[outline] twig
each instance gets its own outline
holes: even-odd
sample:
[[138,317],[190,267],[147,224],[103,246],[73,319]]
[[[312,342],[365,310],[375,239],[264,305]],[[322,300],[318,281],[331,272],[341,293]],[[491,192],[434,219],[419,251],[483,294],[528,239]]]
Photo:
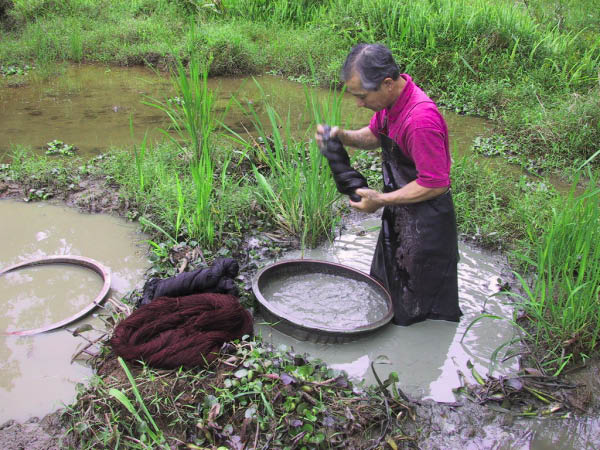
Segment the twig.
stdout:
[[254,442],[253,450],[256,450],[258,444],[259,428],[259,421],[257,420],[256,426],[256,430]]

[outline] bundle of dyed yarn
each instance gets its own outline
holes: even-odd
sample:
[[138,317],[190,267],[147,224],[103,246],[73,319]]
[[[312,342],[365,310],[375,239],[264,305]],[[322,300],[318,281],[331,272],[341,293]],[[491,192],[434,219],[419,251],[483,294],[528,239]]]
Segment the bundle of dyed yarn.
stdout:
[[249,312],[243,308],[236,297],[227,294],[203,293],[176,298],[160,297],[134,311],[130,316],[119,323],[113,333],[110,344],[116,354],[130,361],[142,360],[152,367],[169,369],[182,366],[188,368],[205,367],[215,359],[224,343],[253,334],[253,320]]
[[191,272],[185,272],[166,279],[152,278],[144,285],[143,294],[138,306],[150,303],[154,298],[161,297],[179,297],[196,293],[221,293],[237,296],[238,292],[234,279],[238,275],[239,267],[237,261],[231,258],[216,259],[210,267],[198,269]]
[[361,197],[355,193],[356,189],[369,187],[365,177],[357,171],[351,167],[349,156],[342,143],[337,137],[330,137],[331,127],[324,124],[323,145],[320,149],[322,154],[327,158],[337,189],[341,193],[350,196],[351,200],[357,202],[361,200]]
[[152,367],[161,368],[176,368],[182,366],[187,368],[204,367],[215,359],[224,343],[253,334],[253,320],[251,315],[239,302],[234,278],[238,275],[239,266],[236,260],[229,258],[222,258],[214,262],[212,266],[164,279],[152,279],[145,285],[140,307],[116,326],[110,344],[116,354],[130,361],[142,360]]

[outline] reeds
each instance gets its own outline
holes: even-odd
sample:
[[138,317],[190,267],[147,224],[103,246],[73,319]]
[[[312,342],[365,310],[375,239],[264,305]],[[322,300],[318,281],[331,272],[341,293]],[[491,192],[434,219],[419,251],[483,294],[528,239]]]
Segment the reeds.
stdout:
[[[291,120],[289,114],[285,120],[276,112],[273,106],[265,102],[266,125],[251,104],[246,111],[253,121],[258,138],[237,135],[237,140],[247,148],[254,162],[253,171],[258,190],[257,194],[261,203],[278,225],[289,233],[300,238],[305,245],[313,247],[326,236],[330,235],[337,219],[333,207],[334,203],[339,196],[325,160],[319,150],[313,138],[306,141],[298,140],[293,137]],[[314,95],[308,89],[306,98],[311,100],[306,106],[314,118],[313,125],[322,120],[326,120],[333,124],[339,123],[341,94],[326,104],[320,104]]]
[[533,269],[533,279],[529,281],[526,275],[518,275],[524,291],[520,304],[530,322],[535,346],[546,350],[540,361],[542,366],[553,370],[554,374],[560,373],[569,362],[584,360],[597,350],[600,332],[600,190],[592,173],[587,173],[591,180],[584,192],[576,196],[575,184],[564,203],[553,208],[552,216],[541,239],[537,239],[535,233],[530,231],[530,238],[534,251],[532,257],[520,255]]

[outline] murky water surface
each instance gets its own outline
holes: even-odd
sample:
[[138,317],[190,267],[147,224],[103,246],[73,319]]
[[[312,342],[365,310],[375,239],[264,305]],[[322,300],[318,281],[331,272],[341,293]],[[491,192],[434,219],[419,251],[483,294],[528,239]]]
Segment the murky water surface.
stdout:
[[[311,357],[321,359],[334,368],[346,371],[355,381],[373,384],[375,380],[371,366],[372,362],[382,381],[394,370],[399,376],[399,387],[410,395],[421,396],[443,402],[456,401],[451,389],[460,386],[459,371],[474,383],[466,363],[471,360],[479,374],[489,373],[491,355],[498,346],[514,338],[514,330],[507,321],[487,319],[476,322],[465,335],[468,326],[483,312],[507,318],[511,318],[512,308],[493,295],[499,291],[499,282],[504,275],[505,261],[499,255],[480,250],[464,243],[459,243],[460,259],[458,273],[460,306],[464,314],[459,323],[429,320],[406,327],[389,324],[374,334],[349,343],[339,344],[321,344],[299,341],[280,332],[262,321],[256,327],[266,341],[276,346],[284,345],[299,353],[306,353]],[[600,448],[600,420],[596,416],[581,419],[557,420],[536,419],[519,421],[514,427],[501,427],[497,425],[485,425],[486,442],[485,446],[467,446],[461,448],[511,450],[572,450]],[[378,234],[379,219],[368,219],[358,224],[348,224],[348,229],[332,243],[317,249],[290,253],[281,259],[308,258],[326,260],[350,266],[368,274]],[[516,361],[510,360],[495,367],[494,376],[517,370]]]
[[[346,371],[353,378],[373,384],[374,378],[370,365],[381,355],[385,355],[391,364],[376,364],[375,368],[380,378],[385,379],[391,371],[396,371],[400,378],[400,386],[411,394],[430,397],[438,401],[455,401],[452,390],[460,385],[457,370],[462,370],[468,377],[467,360],[471,361],[481,373],[487,373],[490,356],[497,346],[513,337],[513,330],[507,322],[501,321],[483,320],[475,324],[463,338],[464,332],[469,323],[483,311],[510,318],[511,308],[497,301],[492,295],[498,291],[503,262],[500,257],[460,244],[459,278],[460,304],[464,315],[459,324],[442,321],[427,321],[407,327],[400,327],[390,324],[374,334],[346,344],[318,344],[299,341],[265,325],[258,326],[266,340],[276,345],[284,344],[292,347],[297,352],[310,354],[327,362],[335,368]],[[377,241],[379,220],[371,219],[357,225],[353,225],[331,245],[303,253],[305,258],[333,261],[369,273],[372,255]],[[285,256],[290,259],[303,257],[297,252]],[[510,361],[497,369],[504,370],[512,366]]]
[[0,318],[0,332],[21,330],[38,328],[44,325],[57,322],[75,314],[93,301],[96,294],[100,292],[103,285],[102,278],[92,270],[79,266],[68,264],[54,264],[15,270],[0,277],[0,302],[3,306],[3,314]]
[[[164,113],[143,103],[151,98],[164,101],[175,95],[171,82],[147,69],[138,67],[124,68],[85,65],[79,66],[74,65],[67,68],[64,74],[45,82],[35,82],[16,88],[0,87],[0,159],[4,158],[12,145],[17,144],[35,147],[42,154],[47,142],[58,139],[77,147],[80,155],[88,157],[101,153],[112,147],[129,147],[133,144],[139,145],[147,129],[151,140],[162,139],[156,128],[167,125]],[[242,135],[251,127],[251,122],[236,105],[230,103],[233,96],[243,105],[251,104],[263,121],[267,124],[261,90],[251,78],[217,78],[208,80],[210,88],[215,90],[217,101],[216,108],[218,116],[228,110],[224,122]],[[264,75],[256,78],[264,92],[266,100],[285,118],[289,115],[293,130],[305,134],[311,121],[307,115],[305,94],[303,85],[277,77]],[[470,147],[473,138],[484,131],[487,121],[445,112],[453,142],[459,151]],[[341,107],[347,126],[360,127],[367,125],[373,112],[357,108],[353,99],[348,94]],[[328,90],[318,89],[318,95],[325,100],[328,95]],[[133,124],[134,134],[131,138],[130,117]]]
[[[2,238],[0,249],[0,268],[31,259],[52,255],[74,255],[92,258],[110,269],[112,277],[111,295],[117,298],[142,284],[145,271],[149,266],[141,236],[134,225],[113,217],[102,215],[85,215],[68,208],[44,203],[32,204],[0,199],[0,231]],[[71,361],[72,356],[87,342],[62,329],[27,337],[0,336],[0,424],[9,419],[23,421],[33,416],[42,416],[75,399],[75,384],[84,381],[93,373],[86,364]],[[30,267],[0,276],[0,331],[37,327],[71,316],[95,299],[102,285],[102,279],[91,270],[69,264]],[[98,329],[104,328],[102,322],[92,315],[67,327],[73,329],[88,322]]]
[[318,273],[319,274],[301,274],[274,280],[265,286],[261,293],[266,300],[278,311],[280,317],[293,317],[295,321],[309,327],[343,330],[348,330],[371,324],[384,318],[388,310],[384,298],[373,288],[363,281],[349,279],[339,275]]

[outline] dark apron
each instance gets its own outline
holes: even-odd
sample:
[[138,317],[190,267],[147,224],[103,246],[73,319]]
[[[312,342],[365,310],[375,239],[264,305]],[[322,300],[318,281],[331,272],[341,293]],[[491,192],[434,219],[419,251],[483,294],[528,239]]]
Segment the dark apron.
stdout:
[[[459,258],[458,251],[456,221],[451,192],[443,194],[427,201],[412,204],[388,206],[384,207],[382,218],[382,225],[371,267],[371,275],[382,283],[391,295],[394,309],[394,323],[398,325],[407,325],[428,319],[458,321],[462,314],[458,304],[457,262]],[[418,177],[414,162],[407,157],[394,140],[388,137],[387,124],[380,135],[382,150],[382,166],[384,186],[384,192],[396,191]]]

